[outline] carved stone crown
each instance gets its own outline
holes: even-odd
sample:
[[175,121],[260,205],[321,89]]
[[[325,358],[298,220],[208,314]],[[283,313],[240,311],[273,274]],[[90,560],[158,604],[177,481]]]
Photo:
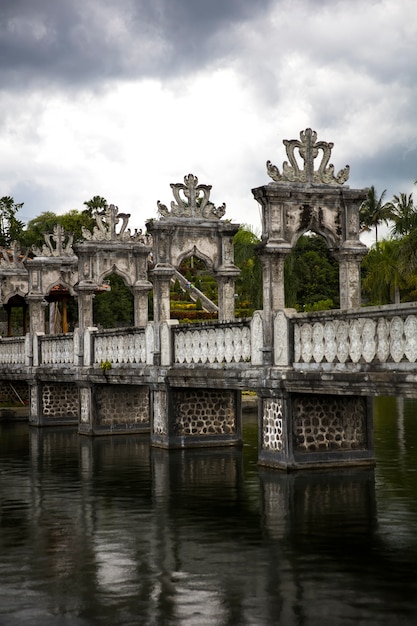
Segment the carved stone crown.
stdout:
[[[221,219],[225,213],[226,207],[225,203],[220,207],[216,208],[214,204],[209,200],[212,186],[208,185],[198,184],[198,178],[192,174],[189,175],[184,177],[184,184],[180,183],[170,185],[176,202],[171,201],[171,211],[163,204],[158,199],[157,203],[159,216],[164,218],[169,217],[208,219]],[[182,191],[183,197],[180,196]]]
[[[142,231],[136,229],[133,233],[127,227],[130,218],[130,214],[124,213],[119,213],[118,207],[113,204],[111,204],[101,211],[96,211],[94,215],[96,222],[92,233],[85,227],[82,228],[82,235],[85,240],[92,241],[128,241],[132,240],[140,243],[147,244],[148,240],[147,236],[142,234]],[[122,222],[119,229],[116,228],[120,221]]]
[[36,256],[51,257],[70,257],[74,256],[73,246],[72,248],[73,240],[73,234],[68,234],[61,225],[58,224],[53,227],[53,234],[49,233],[44,233],[44,243],[41,250],[35,246],[31,247]]
[[[345,166],[335,177],[334,172],[334,167],[332,164],[328,165],[330,158],[332,149],[334,144],[322,141],[317,142],[317,133],[309,128],[300,132],[300,140],[283,140],[290,165],[286,160],[283,164],[283,171],[281,174],[278,168],[268,160],[266,164],[268,174],[275,182],[297,182],[309,184],[314,183],[332,185],[342,185],[349,177],[349,165]],[[322,160],[317,170],[314,170],[314,161],[318,155],[320,150],[322,151]],[[298,149],[299,154],[304,163],[304,168],[300,169],[294,151]]]
[[28,256],[29,250],[26,250],[24,254],[21,251],[19,242],[13,241],[9,248],[0,247],[0,267],[4,268],[13,269],[24,269],[24,263]]

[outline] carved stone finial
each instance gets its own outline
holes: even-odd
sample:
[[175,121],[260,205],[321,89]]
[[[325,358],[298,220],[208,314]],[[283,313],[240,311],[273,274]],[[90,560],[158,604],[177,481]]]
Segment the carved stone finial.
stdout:
[[192,174],[184,177],[184,184],[180,183],[170,185],[176,202],[171,201],[171,211],[163,204],[158,199],[157,203],[159,216],[164,218],[169,217],[208,219],[220,219],[224,216],[226,209],[225,203],[220,207],[216,208],[214,204],[209,200],[212,186],[208,185],[198,184],[198,178]]
[[23,254],[21,250],[19,242],[13,241],[9,248],[0,248],[0,267],[11,269],[24,269],[24,263],[28,257],[29,249]]
[[[334,143],[321,141],[317,142],[317,133],[309,128],[300,132],[300,140],[284,140],[283,142],[286,147],[286,151],[290,164],[287,161],[283,163],[283,170],[281,174],[278,168],[268,160],[266,164],[268,175],[276,182],[299,182],[309,184],[313,183],[333,185],[342,185],[349,177],[349,166],[347,166],[334,175],[334,167],[332,164],[328,165]],[[304,163],[304,168],[301,170],[294,154],[295,149],[298,149],[299,154]],[[314,161],[318,155],[320,150],[322,151],[322,160],[317,170],[314,170]]]
[[58,224],[54,226],[53,233],[48,233],[44,234],[45,243],[43,245],[42,249],[40,249],[35,246],[32,247],[34,254],[37,256],[53,257],[74,256],[74,252],[72,247],[73,239],[73,234],[67,234],[61,225]]
[[[127,227],[130,216],[130,214],[120,213],[117,206],[111,204],[101,211],[96,211],[94,215],[96,222],[92,233],[85,227],[82,228],[82,235],[85,240],[92,241],[126,241],[131,240],[138,241],[142,243],[148,243],[146,235],[143,235],[141,230],[135,230],[133,234]],[[122,223],[118,232],[116,228],[121,219]]]

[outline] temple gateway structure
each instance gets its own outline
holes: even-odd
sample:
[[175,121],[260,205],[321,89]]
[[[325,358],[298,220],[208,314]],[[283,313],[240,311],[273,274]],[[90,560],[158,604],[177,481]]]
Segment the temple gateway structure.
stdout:
[[[233,239],[240,226],[224,219],[226,204],[216,207],[210,199],[211,185],[201,184],[194,174],[185,175],[183,182],[170,185],[174,198],[169,207],[158,201],[158,217],[147,221],[145,233],[128,229],[129,217],[113,205],[95,213],[95,227],[76,242],[58,226],[46,236],[43,248],[22,254],[17,242],[0,257],[1,302],[8,312],[17,305],[22,307],[24,336],[0,338],[0,375],[3,383],[29,385],[30,423],[35,426],[77,424],[80,435],[149,432],[152,445],[164,448],[234,445],[241,443],[241,391],[247,389],[257,392],[259,412],[259,463],[285,469],[353,464],[372,464],[372,414],[367,397],[392,385],[392,361],[407,361],[396,380],[404,395],[412,392],[404,371],[414,369],[417,347],[412,339],[417,323],[415,310],[368,310],[360,307],[360,265],[367,248],[359,241],[359,208],[368,191],[346,187],[349,171],[347,166],[336,173],[330,161],[333,144],[317,140],[317,133],[306,128],[297,140],[284,140],[287,158],[280,169],[268,160],[266,166],[271,182],[251,190],[262,211],[262,237],[257,249],[263,268],[263,308],[250,319],[235,319],[235,281],[240,272],[234,263]],[[310,231],[321,235],[339,264],[340,310],[301,315],[285,308],[284,261],[302,234]],[[208,310],[217,312],[217,322],[181,325],[170,317],[170,288],[177,279],[184,290],[196,290],[178,270],[189,256],[202,260],[217,282],[218,302],[211,302],[203,292],[195,292]],[[93,299],[108,288],[107,278],[114,273],[120,276],[133,295],[134,311],[133,326],[125,329],[98,330],[93,316]],[[65,308],[72,297],[78,304],[78,324],[69,332]],[[148,319],[149,293],[153,296],[152,318]]]

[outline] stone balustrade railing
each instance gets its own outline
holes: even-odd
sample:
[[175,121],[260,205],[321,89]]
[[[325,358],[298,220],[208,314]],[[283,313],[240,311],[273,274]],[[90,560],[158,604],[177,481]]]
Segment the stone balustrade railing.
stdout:
[[174,364],[224,364],[243,363],[262,364],[263,341],[262,328],[262,315],[256,311],[252,320],[242,320],[217,324],[201,324],[189,326],[177,326],[172,329],[174,337],[174,355],[173,360]]
[[46,365],[63,365],[74,364],[74,338],[73,334],[67,334],[63,335],[42,335],[38,336],[39,346],[39,364]]
[[7,337],[0,339],[0,364],[9,365],[23,365],[27,364],[27,339],[24,337]]
[[294,345],[293,364],[297,368],[332,366],[342,369],[350,364],[384,366],[390,368],[397,368],[406,363],[414,363],[417,359],[417,309],[415,303],[401,305],[378,307],[370,307],[353,311],[330,311],[314,314],[293,315],[291,320],[294,334]]
[[148,357],[149,347],[147,344],[147,332],[143,329],[127,329],[125,330],[117,329],[98,332],[92,332],[92,365],[107,362],[111,363],[112,368],[121,365],[134,365],[145,364],[149,361]]

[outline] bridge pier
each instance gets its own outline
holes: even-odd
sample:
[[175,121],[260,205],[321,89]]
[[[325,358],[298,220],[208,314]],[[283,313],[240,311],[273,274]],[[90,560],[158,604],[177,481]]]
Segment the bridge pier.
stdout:
[[260,465],[290,470],[325,467],[374,466],[373,441],[372,404],[369,398],[361,396],[298,393],[280,391],[260,390],[259,449],[258,461]]
[[94,436],[99,435],[136,433],[148,433],[150,428],[150,417],[149,388],[145,385],[113,384],[90,382],[82,382],[79,387],[80,409],[80,417],[78,427],[79,434]]
[[179,448],[210,447],[240,445],[242,441],[241,428],[241,391],[233,390],[198,388],[172,388],[165,385],[153,391],[151,430],[151,445],[164,448]]
[[29,416],[29,425],[41,427],[43,426],[76,425],[78,422],[79,408],[79,400],[78,389],[75,383],[67,380],[52,380],[53,376],[51,375],[48,381],[41,380],[29,381],[29,395],[30,399],[29,404],[30,409]]

